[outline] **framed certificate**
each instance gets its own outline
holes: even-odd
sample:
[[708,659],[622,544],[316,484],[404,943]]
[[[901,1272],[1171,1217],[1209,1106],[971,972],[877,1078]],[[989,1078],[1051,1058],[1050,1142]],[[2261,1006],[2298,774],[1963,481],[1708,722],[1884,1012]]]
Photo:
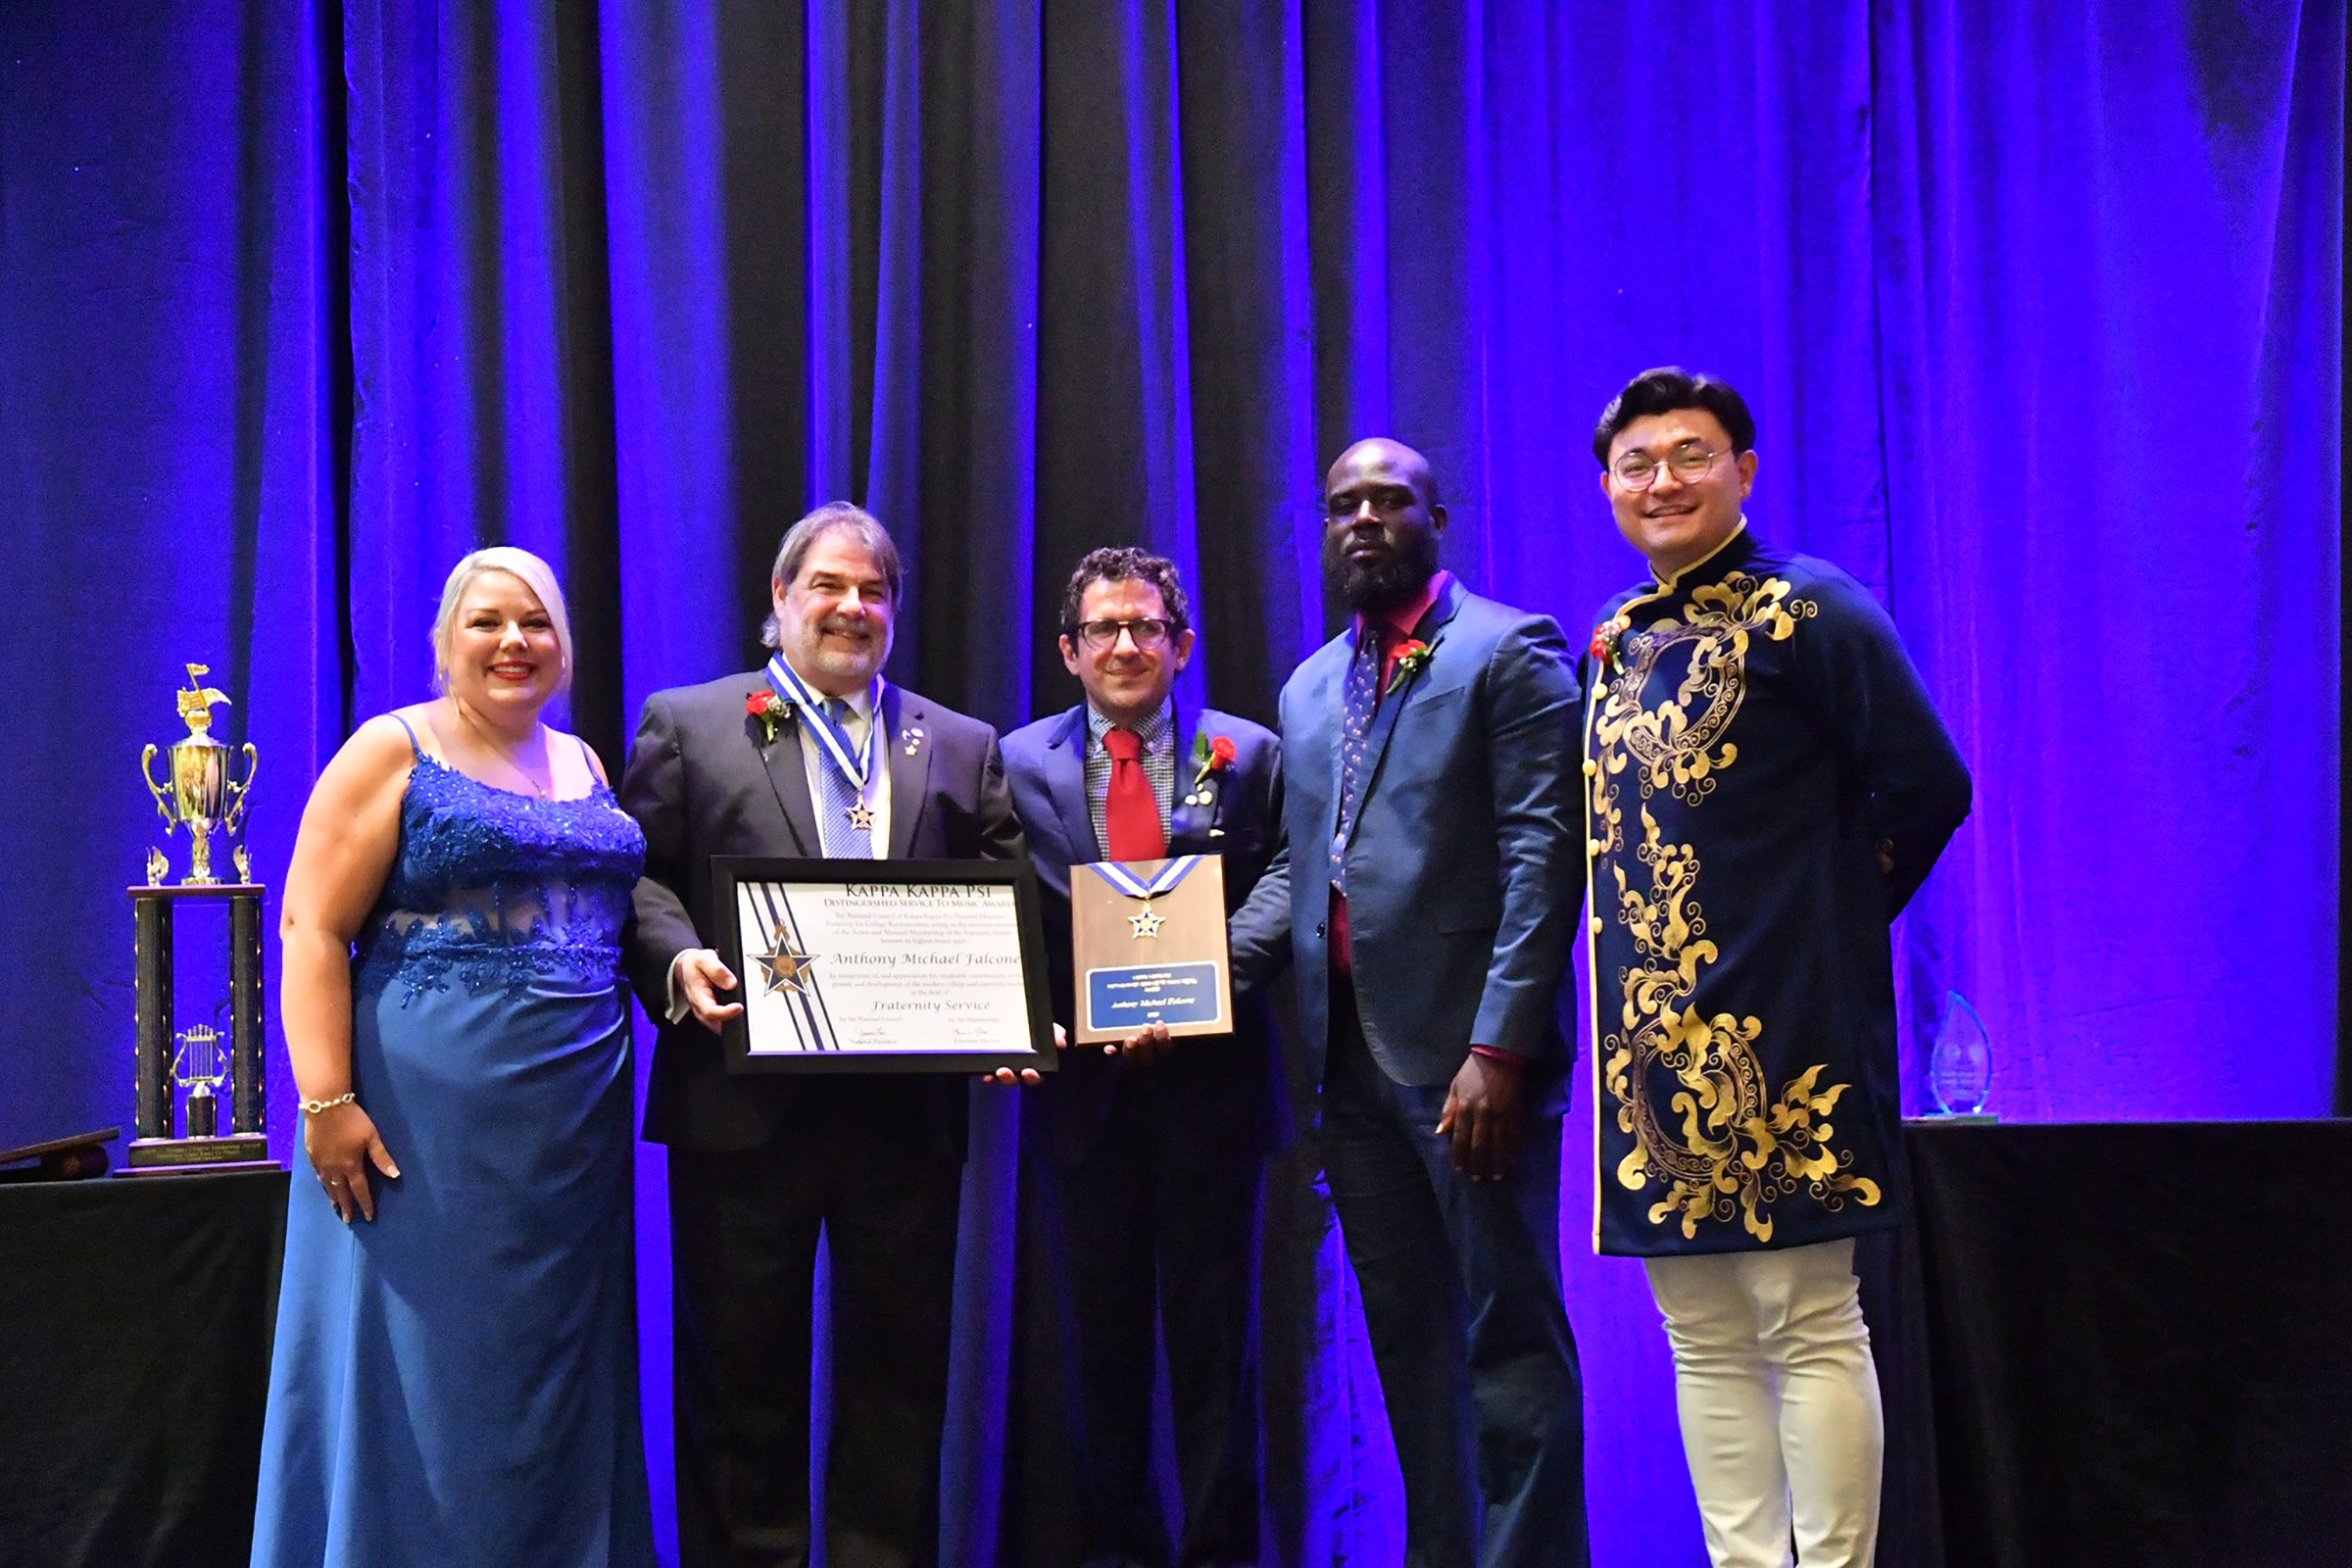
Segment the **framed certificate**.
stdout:
[[720,858],[711,861],[720,954],[739,978],[744,1012],[727,1023],[722,1038],[731,1071],[983,1072],[1005,1066],[1052,1070],[1055,1065],[1034,873],[1025,862]]
[[1221,858],[1210,855],[1126,862],[1103,862],[1072,866],[1070,875],[1076,1013],[1073,1044],[1092,1044],[1123,1040],[1147,1024],[1164,1024],[1172,1037],[1227,1033],[1233,1028],[1227,923]]

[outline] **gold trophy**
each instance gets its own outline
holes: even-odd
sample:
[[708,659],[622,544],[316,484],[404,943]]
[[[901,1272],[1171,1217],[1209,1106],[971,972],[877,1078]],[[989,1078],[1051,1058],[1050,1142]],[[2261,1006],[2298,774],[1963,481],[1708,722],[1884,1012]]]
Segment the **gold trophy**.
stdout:
[[[169,831],[184,823],[193,840],[190,872],[178,885],[168,884],[169,860],[159,849],[148,851],[145,885],[129,887],[136,931],[136,1128],[125,1175],[229,1167],[273,1167],[268,1156],[264,1096],[261,943],[265,887],[251,880],[248,851],[240,844],[230,852],[238,880],[224,884],[212,874],[213,832],[233,836],[243,821],[258,759],[252,743],[243,745],[243,778],[231,778],[232,748],[210,734],[213,707],[230,702],[224,693],[202,684],[209,667],[188,663],[189,687],[174,694],[189,734],[169,747],[171,787],[158,783],[151,768],[159,748],[150,743],[141,757],[142,775]],[[174,907],[187,899],[229,904],[229,1028],[225,1037],[204,1024],[175,1034]],[[230,1131],[220,1131],[217,1091],[225,1080],[230,1090]],[[179,1135],[182,1089],[185,1102],[185,1136]]]
[[169,790],[154,778],[151,765],[160,748],[150,743],[142,754],[142,774],[170,834],[176,825],[186,824],[192,837],[191,868],[182,885],[213,886],[210,835],[217,826],[225,834],[233,834],[241,823],[259,756],[251,742],[241,748],[246,770],[242,781],[230,778],[232,749],[211,735],[212,706],[230,702],[224,693],[201,683],[210,666],[189,663],[189,688],[176,693],[179,713],[189,733],[169,748],[171,784]]

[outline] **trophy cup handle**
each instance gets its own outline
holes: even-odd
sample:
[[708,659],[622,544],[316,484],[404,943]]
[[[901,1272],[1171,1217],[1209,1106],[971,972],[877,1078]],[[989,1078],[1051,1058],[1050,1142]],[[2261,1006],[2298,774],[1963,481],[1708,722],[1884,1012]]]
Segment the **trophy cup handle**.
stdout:
[[258,765],[258,754],[254,744],[248,741],[241,749],[246,763],[244,777],[240,780],[225,782],[225,789],[232,799],[221,824],[224,831],[234,832],[241,822],[249,800],[249,793]]
[[167,827],[167,836],[171,834],[177,825],[172,809],[171,793],[152,776],[152,763],[160,749],[151,743],[145,746],[142,756],[142,777],[154,798],[157,808]]

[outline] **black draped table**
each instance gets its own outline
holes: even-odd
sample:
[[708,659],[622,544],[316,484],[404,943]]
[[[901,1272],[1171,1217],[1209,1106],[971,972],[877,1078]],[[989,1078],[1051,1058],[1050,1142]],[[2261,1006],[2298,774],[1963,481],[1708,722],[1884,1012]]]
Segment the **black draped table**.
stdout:
[[2262,1568],[2352,1563],[2352,1208],[2338,1179],[2352,1174],[2352,1121],[2006,1125],[1912,1123],[1907,1137],[1918,1226],[1897,1252],[1890,1302],[1868,1307],[1897,1353],[1884,1368],[1890,1414],[1886,1567]]
[[[2352,1166],[2352,1121],[2297,1123],[1909,1126],[1907,1137],[1918,1225],[1862,1252],[1867,1306],[1887,1394],[1889,1481],[1881,1568],[2261,1568],[2352,1563],[2352,1214],[2335,1184]],[[243,1563],[247,1549],[288,1178],[274,1172],[0,1187],[0,1566]]]
[[244,1564],[248,1556],[288,1181],[283,1171],[0,1185],[0,1568]]

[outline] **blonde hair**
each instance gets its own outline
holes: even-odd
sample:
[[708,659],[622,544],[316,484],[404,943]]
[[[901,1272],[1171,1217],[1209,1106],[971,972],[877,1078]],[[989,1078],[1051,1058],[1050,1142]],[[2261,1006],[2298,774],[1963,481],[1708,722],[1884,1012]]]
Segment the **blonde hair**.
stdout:
[[554,571],[543,559],[519,547],[498,546],[473,551],[457,564],[446,581],[433,631],[436,690],[447,691],[447,662],[455,619],[466,587],[483,572],[503,572],[519,579],[538,599],[550,617],[563,664],[555,691],[558,696],[569,689],[574,666],[573,646],[564,597]]

